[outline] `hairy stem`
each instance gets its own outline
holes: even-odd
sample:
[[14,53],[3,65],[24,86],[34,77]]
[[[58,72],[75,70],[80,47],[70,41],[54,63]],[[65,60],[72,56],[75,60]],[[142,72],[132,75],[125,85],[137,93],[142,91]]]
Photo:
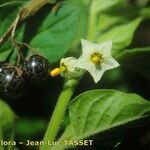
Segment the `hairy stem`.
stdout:
[[[56,105],[55,109],[53,113],[49,124],[43,141],[46,143],[49,141],[49,142],[53,142],[55,139],[59,128],[62,120],[63,120],[65,113],[66,110],[71,97],[72,97],[74,90],[75,87],[77,83],[77,80],[73,79],[69,79],[71,80],[67,80],[64,85],[63,90],[58,99],[58,101]],[[41,146],[40,150],[49,150],[50,146],[46,144],[45,144]]]
[[26,5],[22,8],[21,8],[19,12],[21,15],[20,19],[21,18],[20,20],[23,20],[29,16],[31,16],[35,14],[44,6],[49,3],[50,3],[50,0],[33,0],[31,1]]

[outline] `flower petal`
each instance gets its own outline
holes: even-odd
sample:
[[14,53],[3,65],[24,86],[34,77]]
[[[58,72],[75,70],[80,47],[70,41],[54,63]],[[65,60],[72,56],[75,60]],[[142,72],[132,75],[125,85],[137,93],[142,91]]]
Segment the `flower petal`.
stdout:
[[[85,70],[87,70],[87,68],[93,67],[94,65],[92,63],[90,63],[90,61],[86,57],[80,57],[75,65],[77,68],[80,68]],[[89,65],[90,64],[90,65]]]
[[100,44],[98,44],[99,49],[102,53],[104,56],[104,57],[111,56],[112,42],[111,40]]
[[77,62],[78,62],[76,58],[72,57],[69,57],[61,59],[60,64],[60,69],[61,67],[64,68],[62,67],[66,68],[63,70],[62,68],[61,76],[66,78],[70,78],[68,79],[73,78],[78,78],[82,76],[84,72],[85,71],[81,69],[76,67]]
[[62,58],[60,62],[60,66],[63,64],[66,66],[68,71],[74,71],[76,62],[77,62],[77,59],[73,57],[69,57],[65,58]]
[[88,55],[92,53],[96,50],[97,50],[97,44],[91,42],[84,39],[81,39],[82,49],[82,55]]
[[108,58],[104,59],[104,62],[102,64],[102,68],[105,70],[109,70],[117,67],[120,66],[118,62],[111,56]]
[[79,60],[81,61],[77,62],[76,67],[82,69],[83,69],[89,72],[93,78],[96,84],[99,80],[100,80],[105,70],[104,71],[100,65],[98,66],[97,66],[91,62],[89,61],[83,61],[86,59],[82,59],[84,60]]
[[99,70],[93,67],[91,70],[90,68],[88,72],[92,75],[92,76],[94,80],[95,83],[97,83],[102,77],[105,71],[102,69]]

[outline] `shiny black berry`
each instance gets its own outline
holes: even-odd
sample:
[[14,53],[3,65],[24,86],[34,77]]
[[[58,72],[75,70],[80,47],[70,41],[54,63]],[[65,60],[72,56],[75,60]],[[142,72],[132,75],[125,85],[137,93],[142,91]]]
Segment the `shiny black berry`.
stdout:
[[15,97],[21,95],[22,91],[23,93],[24,87],[24,82],[23,75],[23,71],[19,68],[10,64],[1,64],[0,67],[0,96],[3,97],[12,97],[10,98]]
[[31,56],[26,58],[23,65],[24,76],[26,80],[29,84],[35,85],[39,84],[37,85],[45,83],[45,80],[46,82],[49,76],[49,72],[50,66],[48,60],[41,56],[42,55],[35,54]]

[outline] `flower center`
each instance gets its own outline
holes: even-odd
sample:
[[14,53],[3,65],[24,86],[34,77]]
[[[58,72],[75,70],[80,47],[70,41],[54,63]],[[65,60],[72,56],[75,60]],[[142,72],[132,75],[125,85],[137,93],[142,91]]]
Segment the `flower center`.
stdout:
[[93,53],[91,56],[91,61],[95,64],[99,64],[103,62],[103,57],[102,59],[103,54],[101,53]]

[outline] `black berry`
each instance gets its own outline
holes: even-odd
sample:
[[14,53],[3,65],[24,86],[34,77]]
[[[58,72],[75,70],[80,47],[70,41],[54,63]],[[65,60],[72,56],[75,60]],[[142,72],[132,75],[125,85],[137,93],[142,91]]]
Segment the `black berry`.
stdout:
[[10,64],[1,64],[0,67],[0,95],[3,97],[14,97],[18,96],[23,92],[24,86],[23,71],[19,68]]
[[43,83],[47,80],[49,76],[49,72],[50,66],[48,60],[41,56],[42,55],[35,54],[31,56],[26,58],[23,65],[23,69],[26,81],[30,84],[35,85]]

